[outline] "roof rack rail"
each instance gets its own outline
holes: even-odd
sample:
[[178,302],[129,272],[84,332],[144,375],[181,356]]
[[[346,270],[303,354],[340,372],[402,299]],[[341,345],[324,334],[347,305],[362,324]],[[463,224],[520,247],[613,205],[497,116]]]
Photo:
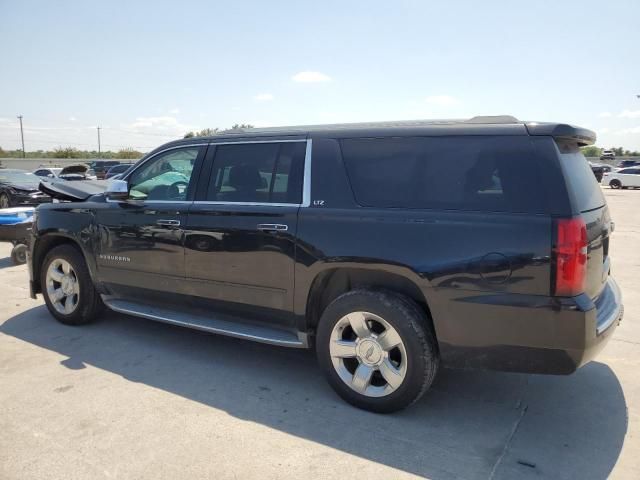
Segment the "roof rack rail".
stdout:
[[498,115],[494,116],[475,116],[465,121],[464,123],[485,124],[508,124],[519,123],[519,120],[513,116],[509,115]]

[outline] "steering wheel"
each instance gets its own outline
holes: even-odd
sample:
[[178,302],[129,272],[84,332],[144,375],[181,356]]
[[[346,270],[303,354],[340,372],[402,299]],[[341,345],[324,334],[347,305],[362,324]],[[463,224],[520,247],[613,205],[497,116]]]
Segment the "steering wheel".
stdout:
[[184,188],[181,190],[185,193],[188,185],[188,182],[180,180],[170,185],[167,190],[167,199],[177,199],[182,198],[180,186]]

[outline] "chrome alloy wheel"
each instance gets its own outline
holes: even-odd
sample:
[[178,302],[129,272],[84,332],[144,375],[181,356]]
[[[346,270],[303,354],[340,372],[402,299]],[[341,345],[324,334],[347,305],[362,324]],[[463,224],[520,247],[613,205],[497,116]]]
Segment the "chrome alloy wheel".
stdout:
[[384,319],[374,314],[366,312],[353,312],[344,316],[337,322],[332,331],[330,341],[330,354],[333,366],[343,382],[355,391],[369,397],[382,397],[388,395],[400,387],[406,377],[407,369],[407,355],[405,347],[397,331]]
[[70,263],[63,259],[57,258],[52,261],[47,269],[46,278],[46,285],[47,293],[51,303],[58,312],[65,315],[72,314],[78,305],[79,297],[79,284],[77,276]]

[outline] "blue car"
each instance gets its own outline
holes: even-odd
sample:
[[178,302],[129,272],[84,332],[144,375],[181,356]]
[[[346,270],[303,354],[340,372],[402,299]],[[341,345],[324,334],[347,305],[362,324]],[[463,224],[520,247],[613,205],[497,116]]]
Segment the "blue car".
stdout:
[[28,236],[32,225],[35,207],[16,207],[10,208],[0,209],[0,242],[10,242],[13,246],[11,256],[13,263],[17,265],[26,263],[26,259]]

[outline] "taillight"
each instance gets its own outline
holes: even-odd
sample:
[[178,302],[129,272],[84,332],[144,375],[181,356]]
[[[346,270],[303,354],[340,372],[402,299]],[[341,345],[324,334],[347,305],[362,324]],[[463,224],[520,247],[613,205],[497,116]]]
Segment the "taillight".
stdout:
[[556,241],[553,250],[555,265],[555,287],[553,291],[556,296],[574,296],[584,292],[586,279],[587,261],[587,236],[586,225],[582,218],[556,219]]

